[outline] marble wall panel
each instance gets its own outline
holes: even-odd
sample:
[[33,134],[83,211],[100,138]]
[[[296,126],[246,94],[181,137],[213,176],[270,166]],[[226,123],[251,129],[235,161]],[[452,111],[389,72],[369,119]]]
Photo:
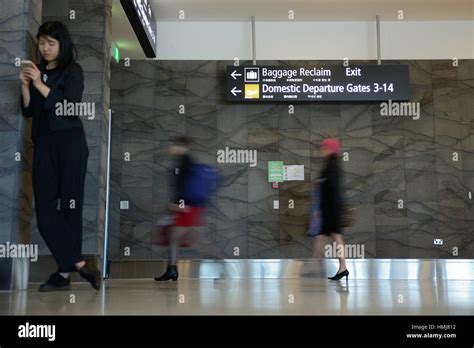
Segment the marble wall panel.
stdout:
[[[152,209],[141,215],[154,221],[164,212],[168,198],[172,191],[173,163],[166,151],[171,137],[184,134],[192,138],[196,157],[201,161],[215,165],[220,173],[219,187],[210,204],[207,230],[203,249],[183,250],[182,257],[239,258],[306,258],[311,256],[311,242],[306,235],[309,223],[308,214],[312,182],[319,176],[323,164],[319,152],[319,142],[326,137],[340,137],[346,157],[342,163],[345,201],[357,208],[355,224],[343,232],[346,243],[365,245],[365,257],[387,258],[452,257],[452,248],[458,246],[463,257],[472,257],[474,240],[472,233],[473,199],[469,199],[468,191],[474,196],[473,117],[472,110],[474,67],[473,61],[461,61],[457,71],[446,61],[392,61],[385,64],[408,64],[410,71],[411,102],[420,102],[420,118],[380,116],[380,103],[294,103],[294,114],[289,113],[289,104],[254,103],[250,104],[226,103],[225,98],[225,67],[234,61],[150,61],[144,64],[132,62],[131,70],[115,69],[111,75],[132,76],[127,86],[116,89],[117,105],[135,115],[129,118],[130,130],[136,122],[148,125],[128,133],[123,144],[140,143],[154,153],[151,169],[139,167],[149,160],[131,165],[131,169],[122,163],[113,167],[121,172],[113,176],[122,180],[125,175],[147,187],[152,183]],[[305,180],[300,182],[284,182],[275,190],[267,181],[267,163],[271,160],[282,160],[286,164],[301,164],[305,166]],[[258,162],[256,168],[245,164],[216,163],[216,151],[224,148],[258,150]],[[154,96],[153,113],[132,100],[127,103],[127,90],[135,84],[144,85],[132,91],[147,100],[149,94]],[[312,61],[258,61],[263,65],[310,66]],[[155,68],[155,82],[150,84],[148,77],[140,81],[140,76],[151,63]],[[129,213],[121,211],[120,220],[124,219],[127,238],[133,236]],[[151,258],[166,258],[166,249],[152,246]],[[118,189],[135,199],[126,182]],[[440,247],[433,245],[434,238],[442,238],[445,243]],[[153,149],[148,144],[147,131],[153,134]],[[452,162],[452,151],[459,151],[459,161]],[[123,136],[127,127],[117,124],[118,132]],[[274,200],[279,201],[280,209],[273,209]],[[328,61],[317,63],[332,65],[340,63]],[[291,209],[287,203],[294,200],[295,208]],[[185,106],[185,112],[180,114],[180,105]],[[146,179],[149,169],[153,179]],[[358,64],[368,64],[374,62],[354,62]],[[141,237],[136,242],[141,243],[145,240]]]

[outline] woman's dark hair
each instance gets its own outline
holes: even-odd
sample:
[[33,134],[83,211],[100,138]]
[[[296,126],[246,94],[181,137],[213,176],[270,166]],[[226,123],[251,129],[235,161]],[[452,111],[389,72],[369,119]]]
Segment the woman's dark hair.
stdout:
[[[59,41],[59,53],[57,59],[57,67],[61,69],[66,67],[77,59],[77,50],[71,39],[70,35],[68,30],[64,24],[58,21],[48,21],[41,25],[36,36],[37,40],[37,51],[39,51],[39,40],[41,36],[49,36]],[[45,63],[44,59],[40,56],[41,63]]]
[[190,143],[190,139],[188,137],[182,136],[177,136],[179,137],[174,137],[171,142],[174,145],[188,147]]

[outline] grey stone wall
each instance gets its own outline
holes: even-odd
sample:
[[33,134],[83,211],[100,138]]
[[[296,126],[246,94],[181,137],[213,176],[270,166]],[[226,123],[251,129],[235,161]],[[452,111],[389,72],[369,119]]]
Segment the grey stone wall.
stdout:
[[[295,114],[289,114],[287,104],[230,104],[225,101],[225,66],[234,63],[223,61],[132,61],[130,67],[112,63],[111,106],[114,111],[112,135],[112,181],[110,258],[124,258],[123,249],[130,246],[132,259],[158,259],[166,257],[166,248],[151,246],[150,241],[152,227],[164,211],[170,189],[169,182],[172,165],[166,151],[170,137],[186,134],[192,138],[194,152],[198,160],[218,166],[223,179],[209,209],[206,236],[207,250],[185,250],[181,256],[185,258],[220,257],[235,258],[233,251],[236,246],[240,249],[240,258],[305,258],[311,255],[310,242],[306,236],[311,183],[319,174],[322,163],[317,150],[318,143],[326,136],[339,136],[350,159],[343,163],[346,200],[357,207],[357,223],[344,231],[346,243],[365,245],[366,257],[383,258],[451,258],[454,246],[459,249],[458,258],[472,258],[474,254],[473,200],[468,199],[468,192],[474,190],[474,101],[474,61],[461,61],[458,67],[453,67],[451,61],[398,61],[385,64],[410,64],[411,101],[421,102],[421,117],[418,121],[405,117],[381,117],[379,103],[329,103],[295,104]],[[284,182],[278,190],[272,189],[267,180],[267,160],[282,160],[287,164],[305,164],[305,182]],[[258,165],[255,169],[243,164],[216,164],[216,151],[226,147],[258,150]],[[258,61],[263,65],[339,64],[339,62],[281,61]],[[130,209],[119,210],[120,199],[129,201]],[[443,238],[444,246],[433,245],[434,238]],[[281,208],[275,211],[271,203],[278,198]],[[295,209],[288,209],[289,199],[295,200]],[[130,152],[130,162],[124,161],[124,152]],[[185,105],[185,114],[179,114],[179,105]],[[453,152],[459,153],[459,161],[453,161]],[[352,64],[375,64],[375,62],[352,62]],[[403,200],[403,209],[398,208],[399,199]]]
[[[0,243],[25,243],[29,241],[31,228],[30,222],[32,194],[31,182],[32,146],[30,138],[31,121],[25,119],[21,116],[20,103],[20,93],[19,68],[16,64],[18,59],[27,59],[34,51],[34,38],[41,21],[42,0],[22,0],[2,3],[2,8],[0,14]],[[0,259],[0,288],[9,289],[11,281],[11,259]]]

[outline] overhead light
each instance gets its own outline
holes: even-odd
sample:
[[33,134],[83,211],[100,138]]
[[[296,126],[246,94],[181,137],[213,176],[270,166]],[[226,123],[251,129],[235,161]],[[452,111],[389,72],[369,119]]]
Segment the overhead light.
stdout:
[[149,58],[156,58],[157,32],[157,26],[155,17],[152,8],[150,0],[120,0],[123,8],[145,54]]
[[113,43],[112,45],[113,53],[112,51],[113,57],[118,64],[120,61],[120,52],[117,46]]

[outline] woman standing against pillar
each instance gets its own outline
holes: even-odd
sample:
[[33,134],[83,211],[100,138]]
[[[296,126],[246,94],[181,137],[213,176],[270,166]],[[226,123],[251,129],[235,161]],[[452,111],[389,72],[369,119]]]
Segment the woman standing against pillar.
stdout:
[[32,139],[34,144],[33,167],[32,175],[36,214],[38,228],[58,266],[57,272],[53,273],[45,283],[40,286],[39,291],[70,290],[70,273],[76,271],[96,289],[100,289],[101,275],[96,266],[86,261],[82,255],[82,213],[84,198],[84,187],[89,153],[82,122],[77,115],[71,115],[65,111],[81,101],[84,87],[82,67],[74,59],[75,47],[67,29],[61,22],[51,21],[40,26],[37,36],[37,49],[40,55],[40,65],[27,61],[23,63],[20,75],[22,96],[22,111],[24,116],[32,118]]

